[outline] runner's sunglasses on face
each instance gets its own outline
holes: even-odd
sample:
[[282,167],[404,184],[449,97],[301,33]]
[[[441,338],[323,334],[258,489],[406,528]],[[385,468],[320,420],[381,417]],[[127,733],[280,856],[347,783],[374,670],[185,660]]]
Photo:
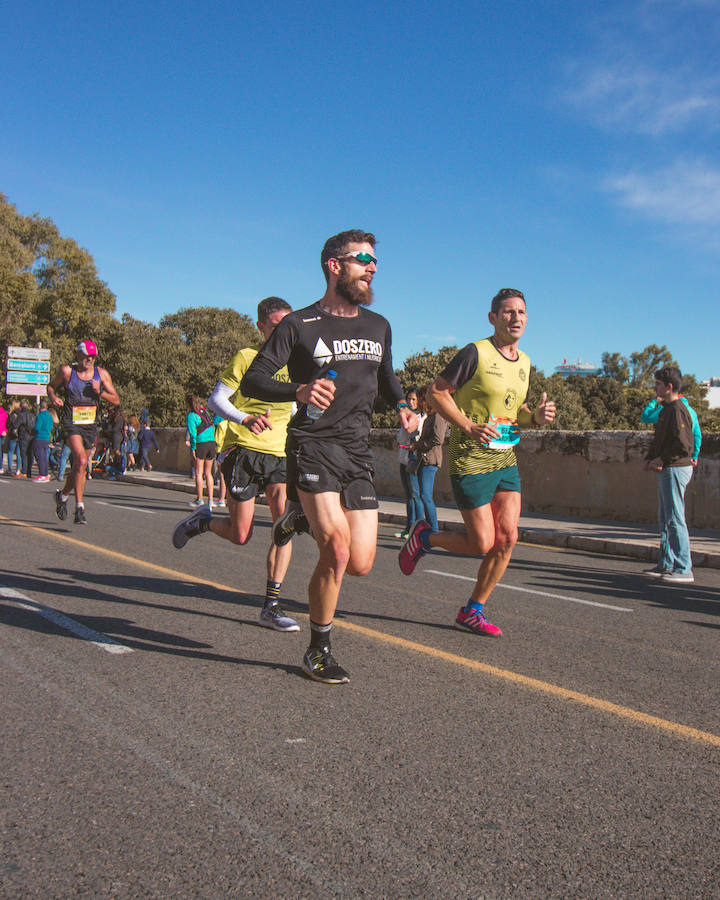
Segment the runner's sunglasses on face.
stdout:
[[335,258],[338,260],[342,260],[348,258],[352,258],[357,262],[365,266],[369,265],[372,263],[377,265],[378,259],[366,252],[360,251],[351,251]]

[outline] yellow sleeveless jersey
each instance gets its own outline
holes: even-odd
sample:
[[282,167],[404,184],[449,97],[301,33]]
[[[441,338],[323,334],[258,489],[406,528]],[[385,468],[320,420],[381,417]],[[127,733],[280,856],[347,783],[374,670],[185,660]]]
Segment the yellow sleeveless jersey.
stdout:
[[[271,403],[253,398],[245,397],[239,390],[240,383],[250,364],[257,354],[257,348],[246,348],[237,352],[221,375],[220,380],[234,391],[229,400],[236,408],[253,416],[266,413],[270,407],[270,420],[273,427],[256,435],[243,425],[228,420],[221,450],[226,450],[238,445],[253,451],[267,453],[280,457],[286,457],[285,448],[288,424],[292,414],[293,402]],[[290,383],[287,367],[283,367],[272,377],[276,380]]]
[[[503,421],[517,423],[518,411],[525,401],[529,387],[530,359],[525,353],[518,351],[518,359],[514,361],[506,359],[497,349],[489,338],[474,342],[478,357],[477,368],[468,380],[454,392],[453,398],[458,406],[473,423],[482,424],[487,422],[492,415]],[[513,449],[491,449],[470,438],[456,427],[452,425],[449,443],[449,457],[450,473],[456,475],[487,473],[515,465],[517,461]]]

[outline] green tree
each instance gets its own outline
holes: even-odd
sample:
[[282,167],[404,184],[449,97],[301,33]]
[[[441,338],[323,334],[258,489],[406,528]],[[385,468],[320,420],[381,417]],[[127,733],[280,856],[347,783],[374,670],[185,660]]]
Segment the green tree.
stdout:
[[[446,346],[433,353],[426,349],[407,358],[403,369],[395,370],[404,392],[412,388],[418,388],[432,383],[439,374],[456,354],[459,350],[454,346]],[[398,423],[397,416],[394,408],[379,396],[376,402],[371,425],[376,428],[390,428],[397,427]]]
[[22,216],[4,195],[0,193],[0,340],[2,344],[35,345],[39,342],[52,351],[53,365],[71,358],[74,346],[85,337],[96,335],[110,326],[115,306],[115,296],[99,277],[92,256],[71,238],[63,237],[50,219],[34,216]]
[[604,377],[611,378],[623,384],[628,383],[630,370],[628,359],[617,352],[611,353],[605,352],[602,356],[602,369],[601,373]]
[[183,368],[180,379],[186,390],[204,398],[208,396],[229,361],[239,349],[259,343],[263,339],[250,317],[228,308],[196,307],[180,309],[177,313],[164,316],[159,323],[159,331],[168,333],[170,344],[178,336],[188,352],[183,355]]
[[173,328],[163,330],[152,324],[143,322],[125,314],[105,336],[104,362],[111,373],[120,393],[121,403],[126,412],[138,414],[143,407],[148,409],[154,424],[161,426],[181,425],[185,414],[185,392],[184,375],[187,368],[188,349],[179,332]]
[[434,353],[426,350],[413,354],[405,360],[404,368],[396,372],[398,376],[404,391],[432,383],[458,352],[458,348],[452,345],[443,347]]
[[654,372],[666,366],[677,366],[670,352],[665,345],[661,347],[655,344],[647,346],[644,350],[632,353],[630,357],[630,365],[631,373],[630,382],[631,386],[652,390],[654,383]]
[[577,383],[586,380],[581,377],[564,378],[561,374],[554,374],[548,378],[540,373],[531,374],[531,383],[527,401],[530,408],[534,409],[540,401],[542,393],[546,393],[548,398],[555,402],[557,409],[557,413],[555,421],[551,427],[563,430],[589,430],[595,427],[592,423],[592,418],[583,405],[582,387]]

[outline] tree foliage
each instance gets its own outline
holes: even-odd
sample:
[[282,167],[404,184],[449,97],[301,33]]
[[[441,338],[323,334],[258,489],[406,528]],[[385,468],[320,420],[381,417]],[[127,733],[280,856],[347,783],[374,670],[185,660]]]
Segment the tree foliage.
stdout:
[[[32,346],[40,342],[52,351],[53,365],[72,360],[77,341],[91,336],[100,346],[102,364],[110,371],[126,412],[137,412],[146,407],[156,425],[181,425],[185,416],[185,393],[192,392],[206,398],[235,351],[262,339],[250,318],[233,310],[205,306],[184,308],[163,317],[157,326],[125,315],[115,318],[115,296],[98,275],[92,256],[70,238],[61,236],[53,221],[38,215],[24,216],[0,193],[0,345]],[[528,401],[534,409],[544,391],[557,403],[558,413],[554,427],[571,430],[602,429],[641,429],[640,412],[653,395],[654,371],[675,362],[669,348],[652,344],[626,357],[616,352],[603,353],[601,376],[562,376],[555,374],[548,377],[532,368]],[[431,383],[457,353],[457,347],[447,345],[436,352],[425,350],[411,355],[396,373],[404,390]],[[702,429],[720,431],[720,410],[708,410],[704,389],[691,373],[684,376],[683,391],[698,414]],[[397,417],[393,408],[379,398],[373,418],[374,427],[397,427]],[[4,366],[0,375],[0,388],[4,386]]]
[[67,358],[78,341],[109,326],[115,309],[115,296],[99,277],[92,256],[72,239],[62,237],[51,220],[37,215],[23,216],[0,193],[0,340],[1,344],[35,345],[39,342],[53,351],[53,359]]
[[[654,372],[667,365],[674,364],[672,355],[666,346],[650,345],[627,359],[616,353],[603,353],[603,372],[596,376],[573,375],[565,377],[557,373],[547,376],[532,366],[527,403],[535,409],[544,391],[557,405],[557,415],[552,428],[566,430],[640,430],[653,427],[640,423],[642,410],[654,396]],[[456,347],[445,347],[434,354],[425,350],[408,358],[403,369],[396,372],[404,389],[431,382],[457,352]],[[720,410],[708,410],[704,387],[699,385],[693,374],[684,375],[682,391],[698,414],[701,426],[705,431],[720,430]],[[378,401],[373,421],[374,427],[395,427],[397,420],[394,410]]]
[[[432,383],[438,375],[458,352],[458,348],[454,346],[445,346],[434,354],[426,349],[407,358],[403,369],[399,369],[395,372],[405,393],[414,388],[416,389]],[[378,396],[373,417],[373,427],[395,427],[398,422],[394,407]]]

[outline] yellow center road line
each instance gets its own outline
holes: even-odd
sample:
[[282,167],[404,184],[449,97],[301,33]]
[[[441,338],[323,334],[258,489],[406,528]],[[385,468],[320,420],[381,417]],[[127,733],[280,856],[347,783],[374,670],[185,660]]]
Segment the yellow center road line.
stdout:
[[342,620],[336,620],[334,625],[407,650],[421,653],[427,656],[448,662],[566,700],[572,700],[588,707],[612,714],[644,725],[648,725],[680,736],[704,742],[713,746],[720,747],[720,736],[636,710],[528,676],[392,635]]
[[51,529],[47,529],[17,520],[11,519],[0,515],[0,521],[9,524],[23,527],[79,547],[85,550],[90,550],[99,554],[104,555],[122,562],[138,565],[163,575],[215,588],[219,590],[243,594],[248,592],[193,575],[184,573],[177,570],[161,566],[102,547],[62,534]]
[[[659,717],[509,670],[504,669],[433,647],[353,623],[343,619],[336,619],[333,626],[409,651],[419,653],[427,657],[443,661],[561,699],[576,702],[588,708],[598,710],[635,723],[655,728],[670,734],[720,748],[720,735],[704,731]],[[229,592],[246,593],[235,588],[155,564],[70,537],[48,529],[0,516],[1,521],[37,532],[97,553],[177,579],[189,581]]]

